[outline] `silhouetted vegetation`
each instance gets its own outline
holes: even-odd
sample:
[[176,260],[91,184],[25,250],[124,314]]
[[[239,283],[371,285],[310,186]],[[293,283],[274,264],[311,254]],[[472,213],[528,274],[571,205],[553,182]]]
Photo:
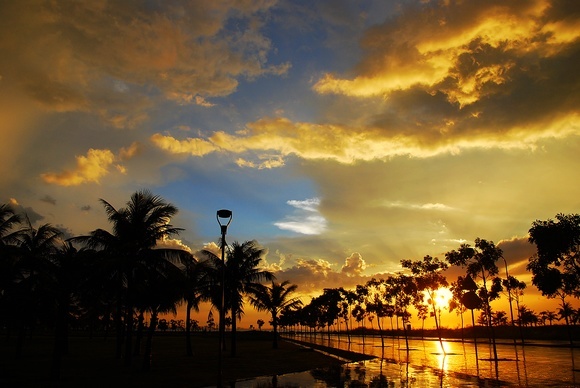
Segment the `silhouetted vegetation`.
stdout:
[[[547,298],[560,298],[559,311],[544,310],[538,314],[519,302],[526,284],[507,274],[501,278],[497,264],[503,253],[493,242],[477,238],[473,247],[466,243],[444,255],[448,263],[465,269],[465,274],[450,285],[453,296],[448,309],[461,315],[461,331],[443,328],[438,318],[441,307],[436,305],[436,292],[449,284],[443,274],[448,264],[428,255],[422,261],[402,260],[402,267],[407,270],[370,281],[353,289],[329,288],[306,304],[291,294],[298,288],[287,281],[275,282],[274,274],[258,266],[266,250],[255,241],[235,242],[229,247],[225,262],[206,249],[198,259],[186,250],[166,248],[163,243],[183,230],[169,223],[179,209],[147,191],[133,193],[125,207],[118,209],[101,199],[112,230],[96,229],[87,235],[64,240],[60,230],[49,224],[34,226],[26,215],[17,214],[10,205],[0,205],[0,327],[4,330],[14,358],[22,357],[27,339],[35,340],[34,332],[53,331],[50,371],[51,379],[59,380],[63,356],[69,354],[69,333],[82,331],[90,337],[98,333],[105,339],[114,332],[116,340],[110,351],[127,367],[133,367],[133,357],[141,356],[141,369],[148,370],[151,365],[153,339],[157,331],[183,330],[186,356],[194,355],[191,332],[200,325],[189,316],[203,302],[210,302],[215,309],[230,313],[232,356],[236,355],[236,323],[243,316],[245,296],[256,309],[269,312],[274,333],[273,348],[277,347],[278,329],[316,331],[338,332],[387,335],[436,335],[441,342],[443,337],[486,336],[475,323],[473,310],[482,310],[478,322],[488,329],[487,335],[495,345],[495,338],[515,338],[514,325],[520,327],[520,337],[549,339],[561,331],[548,330],[557,322],[563,322],[568,329],[568,338],[572,346],[580,314],[566,299],[580,297],[580,216],[558,214],[555,220],[533,221],[529,239],[538,249],[527,265],[533,274],[533,283]],[[435,319],[436,332],[408,329],[413,306],[422,322],[430,315]],[[160,315],[176,311],[179,304],[185,304],[186,323],[159,319]],[[489,302],[506,295],[510,303],[509,315],[503,310],[493,311]],[[464,329],[463,313],[467,309],[472,310],[472,326]],[[225,298],[223,307],[218,292],[222,284],[221,270],[225,271]],[[215,324],[211,312],[206,327],[211,331]],[[511,301],[516,301],[517,319],[513,315]],[[352,328],[351,317],[356,320],[359,328]],[[390,321],[390,329],[385,324],[385,317]],[[260,330],[264,321],[258,320]],[[346,330],[339,330],[342,322]],[[372,328],[375,321],[379,330]]]

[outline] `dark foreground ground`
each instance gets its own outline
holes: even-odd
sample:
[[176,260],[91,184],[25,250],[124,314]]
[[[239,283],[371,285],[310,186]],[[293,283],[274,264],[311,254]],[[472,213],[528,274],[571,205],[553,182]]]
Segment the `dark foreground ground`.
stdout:
[[[153,341],[152,369],[148,372],[141,371],[142,356],[135,356],[132,367],[122,367],[122,361],[114,358],[115,340],[111,337],[106,340],[98,336],[91,338],[79,334],[71,336],[69,354],[62,359],[61,379],[57,382],[50,382],[49,375],[51,362],[52,340],[51,336],[37,336],[27,337],[23,352],[19,358],[15,358],[15,338],[0,339],[0,387],[133,387],[203,387],[216,385],[218,373],[218,354],[217,335],[195,334],[192,339],[195,354],[192,358],[185,355],[185,339],[182,333],[170,333],[157,335]],[[223,383],[229,386],[232,381],[254,377],[276,375],[338,365],[345,359],[355,361],[365,358],[359,354],[317,346],[328,355],[312,349],[311,345],[304,347],[296,343],[280,340],[278,349],[272,349],[271,333],[249,332],[239,334],[236,357],[231,357],[229,349],[223,353]],[[328,354],[338,355],[339,359]]]

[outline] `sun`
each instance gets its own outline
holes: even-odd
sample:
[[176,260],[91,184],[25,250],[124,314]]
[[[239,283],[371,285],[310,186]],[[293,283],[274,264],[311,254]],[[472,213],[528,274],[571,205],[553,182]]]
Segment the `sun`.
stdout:
[[433,300],[434,298],[435,305],[439,308],[445,308],[449,306],[449,303],[453,296],[452,292],[446,287],[440,287],[440,288],[434,291]]

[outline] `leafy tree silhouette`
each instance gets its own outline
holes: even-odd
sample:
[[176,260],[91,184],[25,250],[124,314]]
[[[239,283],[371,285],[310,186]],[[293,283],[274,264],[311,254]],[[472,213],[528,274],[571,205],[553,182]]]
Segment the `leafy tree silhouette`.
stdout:
[[[555,219],[549,219],[544,221],[538,220],[534,221],[529,231],[529,242],[536,245],[537,251],[529,260],[527,267],[533,273],[532,282],[547,298],[560,298],[560,309],[565,309],[567,303],[566,298],[571,295],[577,298],[580,297],[580,214],[560,214],[556,215]],[[565,315],[570,345],[573,346],[573,340],[571,332],[569,319]]]
[[[426,292],[430,303],[435,322],[442,353],[445,354],[439,322],[437,317],[436,302],[435,303],[437,290],[443,287],[447,287],[448,283],[445,277],[441,272],[448,268],[448,264],[437,259],[428,255],[421,261],[401,260],[402,268],[410,269],[417,287],[417,292]],[[422,304],[421,298],[416,298],[417,304]]]
[[478,296],[482,300],[488,327],[490,342],[492,342],[496,373],[496,379],[499,375],[497,360],[498,360],[494,329],[491,320],[492,313],[490,301],[500,296],[497,292],[490,292],[487,285],[499,271],[496,263],[502,257],[502,253],[501,249],[496,247],[492,241],[476,238],[474,248],[467,244],[462,244],[458,250],[453,250],[445,254],[447,261],[452,265],[458,266],[466,268],[467,273],[470,277],[482,280],[482,284],[478,291]]

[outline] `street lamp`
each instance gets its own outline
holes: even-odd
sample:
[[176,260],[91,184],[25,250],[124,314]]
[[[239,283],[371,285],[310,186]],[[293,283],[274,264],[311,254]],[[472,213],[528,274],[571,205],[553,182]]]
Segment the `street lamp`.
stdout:
[[216,218],[221,230],[221,258],[222,262],[221,285],[221,305],[219,317],[219,335],[218,368],[218,387],[222,387],[222,352],[225,338],[225,248],[226,244],[225,237],[227,232],[227,228],[231,222],[232,218],[232,210],[221,209],[216,212]]

